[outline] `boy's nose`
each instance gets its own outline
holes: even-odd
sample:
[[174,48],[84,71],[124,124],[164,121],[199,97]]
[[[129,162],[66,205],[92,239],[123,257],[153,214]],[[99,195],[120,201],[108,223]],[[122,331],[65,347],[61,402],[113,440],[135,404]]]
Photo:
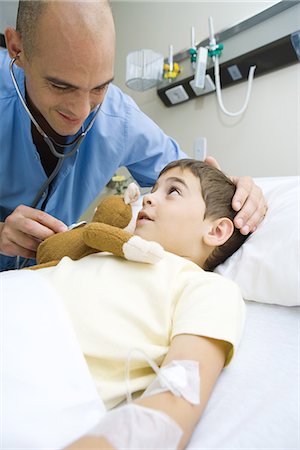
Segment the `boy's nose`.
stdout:
[[152,205],[153,203],[153,194],[149,193],[145,195],[144,194],[143,201],[143,205],[147,205],[145,204]]

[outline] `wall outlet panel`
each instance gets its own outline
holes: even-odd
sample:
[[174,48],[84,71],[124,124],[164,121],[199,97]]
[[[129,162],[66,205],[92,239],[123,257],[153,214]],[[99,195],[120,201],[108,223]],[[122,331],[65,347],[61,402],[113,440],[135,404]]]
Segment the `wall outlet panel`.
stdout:
[[207,153],[207,139],[204,137],[198,137],[194,142],[193,154],[195,160],[203,161],[206,159]]
[[[291,41],[291,35],[286,36],[268,44],[232,59],[222,63],[222,57],[220,60],[220,71],[221,87],[224,88],[247,80],[249,70],[252,65],[256,66],[254,77],[254,83],[256,77],[262,75],[266,74],[274,70],[299,62],[296,52]],[[157,93],[160,98],[166,106],[173,106],[166,95],[166,91],[171,88],[182,85],[189,97],[185,102],[198,96],[192,88],[190,83],[194,78],[194,74],[186,78],[174,81],[171,86],[165,86],[158,88]],[[214,68],[210,67],[206,72],[214,82]],[[231,75],[237,73],[237,69],[241,76],[237,77]],[[227,69],[236,66],[235,72]],[[203,94],[208,94],[214,91],[211,91]]]

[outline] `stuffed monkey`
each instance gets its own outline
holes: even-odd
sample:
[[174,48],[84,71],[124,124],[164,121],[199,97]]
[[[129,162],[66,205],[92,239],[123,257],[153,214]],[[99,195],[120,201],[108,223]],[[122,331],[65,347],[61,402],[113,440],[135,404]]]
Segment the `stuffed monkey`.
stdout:
[[90,224],[83,223],[79,224],[65,232],[55,234],[44,241],[39,245],[37,252],[37,265],[30,268],[33,269],[54,266],[65,256],[69,257],[73,260],[78,260],[88,255],[102,251],[109,252],[129,260],[148,263],[155,263],[162,259],[163,255],[163,249],[158,243],[144,240],[138,236],[132,235],[136,224],[132,212],[132,205],[138,198],[140,194],[137,184],[131,183],[125,192],[124,197],[115,195],[104,198],[97,207]]

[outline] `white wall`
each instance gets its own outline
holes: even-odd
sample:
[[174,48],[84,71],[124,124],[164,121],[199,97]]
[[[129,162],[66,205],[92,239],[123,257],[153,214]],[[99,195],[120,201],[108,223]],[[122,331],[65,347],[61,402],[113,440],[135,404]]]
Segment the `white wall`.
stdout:
[[[206,136],[208,143],[208,153],[216,157],[225,171],[234,175],[269,176],[291,175],[300,174],[299,142],[300,138],[299,128],[300,120],[299,108],[300,102],[300,65],[296,64],[259,77],[254,81],[252,97],[246,113],[241,118],[230,118],[221,113],[218,107],[215,93],[204,96],[170,108],[165,107],[157,95],[155,88],[143,93],[130,90],[125,86],[126,55],[131,51],[143,48],[151,48],[167,56],[169,43],[173,44],[175,53],[189,47],[191,25],[197,26],[196,41],[199,42],[208,37],[207,17],[212,14],[216,33],[255,14],[277,2],[254,1],[183,2],[129,1],[113,1],[112,6],[117,32],[116,84],[133,97],[143,111],[151,117],[168,134],[175,138],[186,152],[192,156],[193,141],[199,136]],[[226,88],[223,93],[225,105],[231,110],[239,109],[244,99],[246,83],[241,83],[236,86]]]
[[[173,44],[175,53],[189,47],[191,25],[197,26],[196,41],[199,42],[208,37],[207,17],[212,14],[216,33],[245,19],[276,3],[259,0],[253,1],[195,1],[191,2],[179,1],[113,1],[112,5],[117,31],[117,51],[115,77],[115,83],[134,98],[143,111],[159,124],[165,132],[175,138],[191,157],[195,137],[206,136],[208,143],[208,152],[217,158],[223,169],[229,173],[238,175],[267,176],[294,175],[300,173],[300,65],[296,64],[260,77],[254,80],[252,97],[246,113],[241,118],[230,118],[223,115],[218,108],[215,94],[204,96],[170,108],[165,107],[157,95],[155,89],[142,93],[129,90],[125,85],[126,56],[130,51],[142,48],[151,48],[167,56],[169,43]],[[223,93],[225,105],[231,110],[239,109],[244,99],[246,84],[242,83],[236,86],[226,88]],[[0,0],[0,32],[8,25],[14,25],[17,4],[15,0]]]
[[11,26],[15,27],[17,10],[18,6],[18,1],[14,0],[0,0],[0,33],[4,34],[4,31],[6,27]]

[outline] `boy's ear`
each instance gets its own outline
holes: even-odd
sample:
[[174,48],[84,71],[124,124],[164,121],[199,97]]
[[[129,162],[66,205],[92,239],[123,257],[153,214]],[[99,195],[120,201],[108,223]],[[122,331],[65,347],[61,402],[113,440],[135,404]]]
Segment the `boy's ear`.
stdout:
[[11,27],[5,29],[5,38],[7,49],[9,53],[9,54],[12,59],[18,56],[17,61],[14,63],[20,67],[23,67],[22,60],[23,45],[21,37],[18,31]]
[[206,245],[214,247],[220,246],[224,244],[231,236],[233,234],[234,228],[233,222],[228,218],[220,218],[215,220],[211,222],[206,233],[204,234],[203,239]]

